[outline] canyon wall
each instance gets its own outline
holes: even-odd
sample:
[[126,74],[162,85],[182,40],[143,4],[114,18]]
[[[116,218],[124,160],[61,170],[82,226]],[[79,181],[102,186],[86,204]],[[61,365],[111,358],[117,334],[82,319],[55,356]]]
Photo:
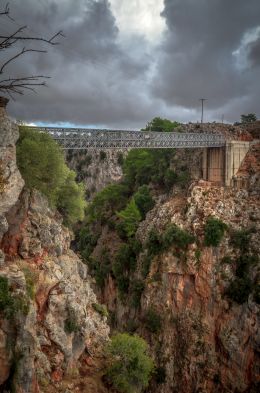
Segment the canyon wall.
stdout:
[[70,248],[71,234],[62,224],[62,216],[49,208],[46,198],[35,190],[31,191],[27,190],[16,165],[15,144],[18,138],[18,127],[9,120],[5,112],[6,101],[2,99],[0,109],[0,319],[0,392],[15,391],[19,393],[54,392],[106,392],[101,380],[102,373],[96,370],[102,369],[102,348],[108,337],[109,330],[105,317],[96,311],[97,299],[91,287],[91,279],[86,266]]

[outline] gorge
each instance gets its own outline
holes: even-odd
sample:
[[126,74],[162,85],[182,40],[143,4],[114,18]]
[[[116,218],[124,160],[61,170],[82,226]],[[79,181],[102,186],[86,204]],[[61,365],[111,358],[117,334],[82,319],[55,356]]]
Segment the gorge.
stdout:
[[[28,189],[16,165],[16,143],[18,139],[18,128],[5,114],[5,100],[0,100],[0,355],[0,391],[24,393],[49,392],[77,392],[96,393],[117,392],[104,377],[106,358],[105,347],[110,337],[117,332],[125,332],[143,337],[149,345],[149,352],[155,366],[149,385],[145,391],[150,393],[193,392],[257,392],[259,388],[259,235],[260,147],[256,131],[237,126],[210,124],[211,131],[247,139],[250,135],[257,141],[250,147],[229,187],[202,179],[203,150],[137,150],[113,152],[67,152],[66,159],[69,167],[75,170],[78,180],[86,184],[88,204],[84,218],[71,229],[62,224],[62,213],[50,207],[47,197],[35,189]],[[198,124],[184,126],[184,128],[198,130]],[[137,385],[131,392],[141,392]]]

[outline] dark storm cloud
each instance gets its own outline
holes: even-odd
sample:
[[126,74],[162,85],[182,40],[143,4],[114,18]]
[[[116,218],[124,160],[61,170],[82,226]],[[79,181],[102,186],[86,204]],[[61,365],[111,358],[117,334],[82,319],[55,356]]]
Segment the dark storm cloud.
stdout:
[[251,44],[249,48],[249,56],[248,56],[252,64],[252,66],[260,66],[260,36],[256,41]]
[[[259,85],[257,81],[259,77],[259,62],[257,63],[259,52],[259,43],[253,44],[250,54],[250,58],[246,60],[246,52],[242,47],[239,53],[235,53],[243,44],[243,39],[246,34],[255,29],[260,23],[260,0],[195,0],[165,0],[165,8],[162,14],[166,21],[168,28],[161,46],[161,53],[160,60],[157,65],[157,74],[152,88],[154,96],[158,96],[169,105],[178,105],[188,108],[198,107],[198,98],[204,97],[208,98],[207,107],[209,109],[208,116],[225,113],[230,120],[234,120],[243,110],[259,111]],[[249,63],[250,59],[256,67],[254,71]],[[238,109],[238,113],[233,112]]]
[[241,113],[255,112],[259,114],[259,98],[260,63],[259,59],[260,23],[260,0],[165,0],[165,6],[162,15],[166,22],[166,28],[160,42],[155,45],[139,34],[125,36],[120,30],[108,0],[10,0],[10,7],[15,23],[1,16],[0,30],[7,32],[14,31],[18,26],[29,25],[28,34],[49,37],[59,30],[63,30],[65,38],[60,39],[60,45],[55,47],[40,46],[49,50],[47,54],[31,54],[26,57],[20,58],[8,68],[8,74],[18,76],[40,74],[51,76],[47,88],[39,88],[37,94],[29,93],[10,103],[8,112],[15,117],[26,121],[63,122],[101,126],[129,128],[140,128],[153,117],[158,115],[185,122],[199,119],[199,98],[204,97],[208,98],[206,105],[206,119],[217,120],[225,113],[225,120],[237,121]]
[[[70,122],[78,124],[115,125],[123,127],[142,125],[151,118],[155,110],[148,97],[144,95],[146,79],[145,75],[150,66],[149,56],[144,51],[139,51],[137,55],[129,53],[127,48],[122,48],[118,41],[119,31],[108,0],[47,0],[43,1],[23,0],[13,0],[10,5],[16,23],[29,25],[28,34],[42,36],[50,36],[60,29],[64,32],[66,38],[60,38],[60,45],[52,48],[48,48],[48,54],[34,54],[20,59],[11,65],[8,71],[13,74],[18,75],[42,74],[52,76],[48,83],[49,88],[40,88],[37,95],[28,94],[10,103],[9,112],[17,118],[32,121],[59,122]],[[10,31],[17,27],[11,22],[4,19],[4,27]]]

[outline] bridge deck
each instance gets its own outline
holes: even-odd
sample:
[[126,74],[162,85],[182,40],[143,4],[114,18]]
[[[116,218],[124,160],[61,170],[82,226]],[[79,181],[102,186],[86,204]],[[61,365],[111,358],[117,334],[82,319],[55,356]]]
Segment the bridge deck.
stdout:
[[225,140],[222,135],[213,133],[197,133],[175,132],[154,132],[96,129],[66,128],[40,127],[27,127],[33,129],[34,129],[40,132],[45,132],[52,136],[64,149],[73,149],[77,150],[88,149],[122,149],[145,148],[192,148],[215,147],[221,147],[225,145]]

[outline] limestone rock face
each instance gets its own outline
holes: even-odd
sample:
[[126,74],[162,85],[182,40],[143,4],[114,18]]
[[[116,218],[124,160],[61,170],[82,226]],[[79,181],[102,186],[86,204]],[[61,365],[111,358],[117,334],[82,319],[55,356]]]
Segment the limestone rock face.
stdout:
[[67,163],[72,170],[76,171],[78,180],[85,182],[87,192],[86,194],[88,199],[92,199],[95,193],[100,191],[109,184],[119,182],[122,177],[122,169],[120,161],[120,158],[125,157],[127,153],[127,150],[117,151],[119,150],[105,150],[103,151],[86,150],[82,151],[69,151],[67,154]]
[[9,227],[3,238],[2,244],[6,257],[6,263],[0,269],[0,276],[7,277],[14,294],[22,294],[27,306],[26,313],[19,312],[12,320],[0,320],[0,333],[4,336],[3,343],[10,339],[9,331],[11,331],[13,344],[6,355],[4,351],[5,345],[0,348],[0,366],[3,370],[2,383],[8,379],[14,356],[18,353],[22,353],[22,359],[18,364],[18,371],[16,375],[15,382],[21,393],[37,392],[38,384],[42,389],[51,382],[61,383],[64,375],[72,369],[78,369],[81,356],[85,353],[93,355],[99,353],[108,337],[109,330],[105,317],[100,316],[93,308],[93,304],[97,303],[96,297],[90,286],[90,280],[86,267],[69,247],[71,238],[68,230],[62,226],[60,217],[55,214],[48,206],[47,200],[36,191],[29,192],[25,190],[16,204],[10,210],[7,216]]
[[91,281],[86,266],[70,248],[71,234],[62,224],[61,216],[49,208],[47,199],[38,192],[24,189],[24,182],[16,166],[15,143],[18,137],[18,128],[12,124],[6,116],[4,110],[0,105],[0,292],[0,390],[9,392],[12,387],[17,393],[68,392],[107,392],[99,379],[88,375],[95,374],[104,343],[108,340],[109,329],[105,317],[95,311],[93,305],[98,302],[90,285]]
[[[16,153],[15,144],[19,136],[18,127],[8,118],[6,114],[5,107],[0,106],[0,217],[4,215],[9,209],[17,200],[22,189],[24,185],[24,182],[17,168],[16,163]],[[1,224],[0,226],[0,238],[1,236]]]
[[[238,257],[238,251],[231,246],[229,230],[218,247],[205,247],[204,242],[205,222],[209,216],[217,217],[227,224],[232,230],[254,227],[250,244],[250,251],[257,254],[260,248],[260,209],[258,197],[248,189],[241,189],[217,187],[207,182],[200,181],[191,185],[187,195],[173,195],[163,202],[159,201],[140,225],[137,232],[138,239],[145,245],[148,233],[153,228],[163,235],[167,223],[173,223],[196,236],[196,243],[190,245],[184,259],[180,249],[173,247],[151,258],[149,274],[144,281],[145,287],[141,297],[141,304],[139,310],[129,306],[132,300],[130,290],[127,301],[119,300],[115,282],[112,277],[108,279],[101,298],[114,313],[117,327],[124,329],[130,326],[139,334],[145,337],[151,345],[153,356],[157,363],[165,372],[165,380],[159,384],[154,381],[149,389],[149,393],[186,393],[201,392],[205,393],[242,392],[254,392],[258,390],[259,351],[259,306],[251,293],[247,302],[239,305],[226,296],[226,291],[234,277],[234,264],[222,262],[225,256]],[[161,317],[161,327],[157,333],[151,333],[147,327],[145,320],[147,312],[151,309]],[[138,258],[135,279],[142,279],[142,263],[145,251]],[[256,283],[259,266],[255,266],[251,272],[251,279]],[[106,244],[107,232],[103,231],[98,246]],[[110,244],[110,249],[116,249],[116,244]],[[97,248],[93,255],[98,259]]]

